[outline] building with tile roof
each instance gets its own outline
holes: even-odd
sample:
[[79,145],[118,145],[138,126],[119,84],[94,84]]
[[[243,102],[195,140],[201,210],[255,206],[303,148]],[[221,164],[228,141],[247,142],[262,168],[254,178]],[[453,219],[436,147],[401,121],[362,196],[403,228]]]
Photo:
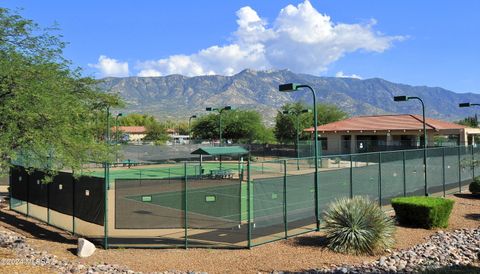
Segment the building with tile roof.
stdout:
[[[420,148],[423,143],[423,127],[422,116],[418,115],[405,114],[394,115],[357,116],[340,121],[318,126],[319,139],[322,145],[322,153],[327,154],[360,153],[365,152],[387,150]],[[458,124],[431,118],[426,118],[427,141],[429,146],[447,145],[466,145],[475,143],[475,135],[480,135],[480,129],[476,128],[469,128]],[[303,130],[307,132],[313,133],[313,127]]]
[[[146,137],[147,133],[146,127],[142,126],[118,126],[118,131],[122,133],[123,134],[121,139],[130,142],[139,142],[143,140]],[[117,129],[116,127],[112,127],[112,132],[115,133]]]

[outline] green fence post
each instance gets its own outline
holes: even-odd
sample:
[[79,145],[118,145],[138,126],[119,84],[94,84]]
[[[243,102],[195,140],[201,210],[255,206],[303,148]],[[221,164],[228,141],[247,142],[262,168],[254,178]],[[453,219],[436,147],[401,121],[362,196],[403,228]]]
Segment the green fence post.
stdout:
[[472,143],[471,149],[472,153],[471,154],[471,158],[472,174],[472,182],[475,177],[475,165],[474,150],[473,144]]
[[287,160],[284,160],[283,162],[284,166],[283,187],[284,198],[283,202],[284,216],[284,221],[285,239],[289,238],[288,237],[288,229],[287,210]]
[[[46,185],[47,189],[47,224],[50,225],[50,190],[51,184],[48,184]],[[51,162],[51,154],[50,152],[48,157],[47,164],[47,170],[50,170]],[[52,182],[53,180],[55,178],[52,178]]]
[[72,232],[74,236],[75,234],[75,201],[75,188],[76,186],[75,181],[75,177],[73,177],[73,172],[72,174],[72,191],[73,195],[72,202],[73,206],[72,207]]
[[28,172],[26,177],[28,178],[24,178],[27,180],[25,181],[27,184],[27,200],[26,198],[27,205],[26,216],[29,217],[29,197],[30,189],[29,184],[29,180],[28,176],[29,178]]
[[246,246],[250,249],[252,245],[251,242],[251,194],[251,185],[250,181],[251,179],[251,175],[250,161],[251,159],[250,154],[249,152],[247,167],[247,213],[248,223],[247,232],[248,246]]
[[443,147],[442,152],[442,169],[443,185],[443,197],[447,196],[446,195],[446,180],[445,163],[445,147]]
[[184,166],[184,225],[185,229],[184,233],[185,241],[185,249],[188,249],[188,198],[187,175],[187,164],[185,161]]
[[108,250],[108,199],[109,179],[109,163],[105,161],[105,166],[104,171],[105,169],[104,188],[104,203],[105,201],[104,208],[104,248]]
[[406,152],[404,151],[402,152],[403,156],[403,183],[404,193],[404,197],[408,196],[407,195],[406,177]]
[[353,158],[351,153],[350,155],[350,174],[349,178],[350,184],[349,183],[350,187],[350,198],[353,198]]
[[46,185],[47,189],[47,224],[50,225],[50,185],[52,184],[48,184]]
[[9,170],[9,181],[8,194],[9,200],[8,198],[9,202],[9,210],[12,210],[12,167],[10,167]]
[[382,205],[382,175],[381,168],[382,156],[382,152],[378,152],[378,159],[379,163],[378,172],[378,187],[379,203],[380,208]]
[[459,190],[460,194],[462,192],[461,181],[461,155],[460,146],[457,147],[458,153],[458,169],[459,175],[458,174],[459,183],[458,181],[459,186]]

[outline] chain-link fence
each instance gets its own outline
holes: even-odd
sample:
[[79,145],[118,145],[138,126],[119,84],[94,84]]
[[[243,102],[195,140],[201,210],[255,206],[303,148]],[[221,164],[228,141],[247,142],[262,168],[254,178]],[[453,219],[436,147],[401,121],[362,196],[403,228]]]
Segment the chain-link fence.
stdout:
[[[198,143],[186,144],[160,145],[149,144],[135,145],[119,145],[118,152],[116,156],[118,164],[125,164],[138,162],[163,163],[169,163],[187,161],[194,161],[198,160],[198,156],[191,155],[191,152],[202,147],[208,147],[219,146],[219,144],[206,141],[199,141]],[[264,160],[284,158],[291,158],[312,157],[314,154],[314,145],[312,141],[301,141],[297,144],[224,144],[224,146],[240,146],[249,151],[251,156],[260,160]],[[231,155],[226,159],[238,159],[239,156]],[[207,157],[207,159],[215,159],[212,157]]]
[[11,209],[77,234],[96,239],[101,239],[104,247],[152,247],[159,248],[186,247],[246,248],[321,229],[322,212],[337,198],[360,195],[369,197],[382,206],[388,206],[392,197],[424,195],[442,196],[460,191],[475,177],[480,149],[472,147],[444,147],[437,148],[354,154],[322,156],[318,159],[317,174],[314,157],[297,158],[263,161],[254,161],[255,157],[238,157],[220,162],[213,160],[156,163],[138,162],[93,165],[79,177],[61,171],[49,184],[42,184],[43,172],[36,170],[29,170],[19,167],[13,168],[10,175]]

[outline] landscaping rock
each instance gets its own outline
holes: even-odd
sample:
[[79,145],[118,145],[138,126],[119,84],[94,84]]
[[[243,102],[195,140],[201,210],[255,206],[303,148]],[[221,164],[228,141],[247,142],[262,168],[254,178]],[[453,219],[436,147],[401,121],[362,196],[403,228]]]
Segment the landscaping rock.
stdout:
[[364,262],[361,264],[352,266],[344,265],[327,268],[317,269],[307,272],[308,273],[404,273],[419,272],[428,269],[433,270],[448,266],[464,266],[472,264],[480,259],[480,228],[475,229],[460,229],[450,232],[440,231],[430,237],[426,243],[420,244],[407,249],[391,253],[387,256],[382,256],[376,261],[370,263]]
[[77,251],[77,256],[84,258],[93,255],[96,249],[94,244],[83,238],[79,238],[78,240]]

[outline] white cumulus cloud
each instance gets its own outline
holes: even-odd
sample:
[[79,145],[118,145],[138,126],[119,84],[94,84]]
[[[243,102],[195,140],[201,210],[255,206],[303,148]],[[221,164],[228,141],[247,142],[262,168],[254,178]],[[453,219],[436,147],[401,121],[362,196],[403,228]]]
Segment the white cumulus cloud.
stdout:
[[98,69],[100,78],[101,77],[122,77],[129,76],[129,67],[128,62],[121,62],[115,59],[107,57],[108,56],[102,55],[101,55],[98,60],[99,61],[95,64],[89,64],[90,67]]
[[362,79],[362,77],[356,74],[354,74],[348,75],[343,73],[345,72],[341,71],[338,71],[335,75],[335,77],[342,78],[347,78]]
[[[224,45],[214,45],[191,54],[178,54],[155,60],[148,60],[138,61],[135,67],[138,76],[159,76],[173,74],[181,74],[189,76],[218,74],[225,75],[232,75],[246,68],[262,70],[269,69],[289,69],[296,72],[318,74],[326,71],[328,66],[349,53],[361,50],[365,52],[375,52],[380,53],[390,48],[394,42],[403,40],[404,36],[388,36],[373,30],[376,23],[374,19],[367,23],[357,23],[351,24],[334,22],[331,17],[316,10],[309,1],[305,1],[297,5],[288,5],[282,9],[270,25],[266,19],[261,18],[255,10],[248,6],[243,7],[236,12],[238,29],[233,32],[231,42]],[[98,64],[94,65],[103,75],[122,74],[128,74],[128,64],[101,55]],[[352,75],[347,77],[355,78],[359,75]],[[346,77],[342,72],[339,77]]]

